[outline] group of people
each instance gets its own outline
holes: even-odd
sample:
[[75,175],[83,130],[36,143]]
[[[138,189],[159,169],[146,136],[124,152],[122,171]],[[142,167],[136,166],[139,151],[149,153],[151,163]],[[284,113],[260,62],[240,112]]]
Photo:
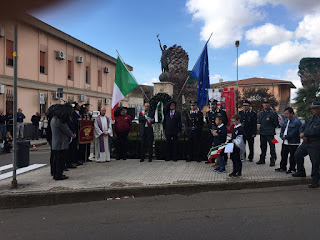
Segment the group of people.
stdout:
[[[31,117],[32,129],[32,139],[34,140],[38,140],[40,134],[41,138],[45,135],[48,124],[46,113],[42,113],[41,117],[39,112],[37,112]],[[8,134],[12,135],[13,133],[13,119],[14,115],[12,110],[9,110],[7,114],[5,116],[3,109],[0,109],[0,140],[4,140],[6,135]],[[25,123],[24,122],[26,117],[23,112],[21,108],[19,108],[17,114],[17,138],[20,139],[24,139],[24,127]]]
[[[246,160],[245,144],[247,143],[249,148],[248,161],[253,163],[254,153],[254,141],[257,134],[257,124],[260,124],[260,144],[261,152],[260,157],[256,164],[266,164],[266,155],[268,144],[270,149],[270,167],[274,167],[277,157],[275,146],[276,129],[280,125],[278,115],[270,106],[270,100],[263,100],[263,110],[258,113],[252,110],[250,101],[246,100],[243,101],[243,110],[231,117],[233,128],[231,138],[227,141],[227,130],[228,118],[226,112],[217,106],[217,101],[213,99],[210,102],[210,109],[204,116],[210,132],[210,141],[214,146],[218,146],[228,143],[234,143],[233,152],[229,155],[233,163],[233,171],[228,175],[231,177],[238,177],[242,176],[242,161]],[[320,153],[320,102],[314,102],[311,108],[312,116],[302,125],[301,121],[295,114],[293,108],[287,107],[284,113],[286,118],[281,128],[280,136],[283,141],[282,145],[280,167],[275,169],[275,171],[290,174],[294,177],[306,177],[304,165],[304,157],[309,155],[312,163],[312,182],[308,187],[315,188],[319,187],[320,173],[319,175]],[[204,122],[204,117],[202,112],[198,109],[196,101],[191,101],[186,123],[189,143],[189,150],[187,162],[194,160],[200,162],[201,158],[200,150],[202,129]],[[172,160],[177,162],[177,143],[182,131],[181,114],[176,110],[176,102],[170,102],[164,116],[163,128],[167,143],[167,151],[166,161]],[[141,127],[140,133],[141,137],[141,162],[145,161],[145,150],[147,147],[149,154],[149,162],[152,161],[152,152],[153,130],[152,126],[154,119],[150,112],[150,106],[147,102],[144,107],[144,111],[140,113],[139,120]],[[225,168],[227,156],[222,150],[219,157],[215,160],[214,171],[221,173],[225,172]],[[289,154],[289,167],[287,168]]]
[[[204,114],[198,109],[196,101],[190,101],[191,106],[187,113],[186,129],[189,141],[187,162],[193,161],[202,161],[200,149],[202,129],[205,121],[210,132],[210,141],[214,147],[229,143],[234,143],[233,151],[229,158],[233,161],[233,170],[228,176],[233,177],[242,177],[242,162],[248,156],[248,161],[253,162],[254,154],[254,141],[257,134],[257,124],[260,124],[260,143],[261,153],[257,164],[265,164],[268,144],[270,148],[270,167],[274,167],[277,159],[275,148],[275,141],[276,129],[279,125],[278,114],[271,108],[268,100],[263,101],[263,110],[258,114],[251,109],[251,103],[246,100],[242,102],[243,110],[231,117],[233,127],[231,138],[228,140],[227,131],[228,118],[226,112],[218,107],[217,101],[213,99],[210,102],[210,110]],[[89,160],[90,150],[90,144],[79,144],[79,124],[80,120],[92,119],[89,110],[89,104],[81,105],[75,102],[71,107],[69,103],[63,105],[57,104],[49,107],[48,116],[50,132],[48,139],[52,148],[51,163],[51,172],[54,179],[59,180],[67,179],[63,172],[70,168],[75,168]],[[311,188],[319,187],[320,139],[320,102],[315,102],[311,107],[312,115],[303,126],[291,107],[287,107],[284,112],[286,118],[282,127],[280,135],[283,140],[280,167],[274,171],[290,174],[295,177],[305,177],[304,157],[309,154],[312,164],[312,181]],[[126,107],[120,107],[114,112],[115,122],[106,116],[106,109],[102,108],[94,123],[94,142],[95,162],[109,162],[111,157],[111,137],[116,137],[116,160],[127,159],[128,138],[132,131],[132,119],[126,112]],[[164,113],[163,129],[167,144],[166,161],[178,161],[177,143],[182,131],[181,113],[176,110],[176,102],[172,101]],[[140,162],[144,162],[147,154],[149,163],[153,160],[153,142],[154,138],[153,127],[155,120],[154,114],[150,110],[150,103],[145,103],[144,108],[139,114],[141,145],[141,157]],[[214,170],[219,173],[225,172],[227,154],[222,151],[215,161]],[[245,154],[245,146],[248,142],[249,154]],[[289,153],[289,169],[287,166]]]

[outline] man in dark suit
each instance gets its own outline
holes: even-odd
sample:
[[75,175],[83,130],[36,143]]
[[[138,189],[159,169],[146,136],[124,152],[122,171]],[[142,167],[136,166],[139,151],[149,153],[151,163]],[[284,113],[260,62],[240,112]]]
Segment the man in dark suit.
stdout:
[[[71,128],[70,129],[75,131],[76,137],[77,138],[73,139],[70,145],[72,153],[72,158],[71,163],[75,164],[76,165],[83,165],[83,163],[84,162],[80,161],[78,145],[79,135],[78,136],[79,126],[79,121],[81,118],[80,110],[80,106],[77,102],[73,102],[72,106],[73,106],[74,111],[72,112],[71,117],[73,127]],[[71,124],[70,122],[69,124]]]
[[248,100],[244,100],[243,103],[243,110],[238,113],[241,117],[241,123],[243,127],[244,131],[244,143],[248,142],[249,150],[249,154],[248,158],[251,163],[253,161],[254,151],[254,138],[256,137],[257,131],[257,115],[255,111],[249,109],[251,104]]
[[140,162],[144,162],[145,158],[145,151],[147,147],[147,149],[149,154],[149,158],[148,162],[152,162],[153,152],[153,141],[154,139],[153,128],[152,124],[154,124],[154,120],[153,117],[150,112],[150,105],[149,103],[145,103],[144,107],[144,111],[139,112],[139,123],[141,124],[140,128],[141,144],[141,158]]
[[163,127],[164,131],[167,141],[167,154],[166,161],[168,161],[173,158],[173,161],[177,161],[177,150],[178,138],[180,135],[182,130],[181,119],[181,113],[176,111],[176,102],[173,101],[169,103],[169,108],[166,112],[164,118]]

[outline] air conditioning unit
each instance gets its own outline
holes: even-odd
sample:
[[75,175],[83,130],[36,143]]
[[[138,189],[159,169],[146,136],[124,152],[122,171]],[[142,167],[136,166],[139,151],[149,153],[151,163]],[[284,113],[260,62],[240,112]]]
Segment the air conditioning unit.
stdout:
[[53,92],[53,98],[55,99],[59,99],[60,93],[58,92]]
[[81,56],[77,56],[76,58],[76,62],[79,63],[83,63],[83,57]]
[[4,85],[0,85],[0,94],[4,94],[5,92],[5,86]]
[[61,60],[65,60],[66,58],[66,54],[64,52],[60,51],[56,51],[56,59]]
[[79,101],[82,102],[86,102],[87,100],[87,96],[85,95],[80,95],[79,97]]
[[104,73],[109,73],[109,71],[108,67],[104,67]]
[[0,38],[3,37],[4,37],[4,28],[0,27]]
[[110,103],[110,99],[104,99],[104,103],[105,105],[109,105]]

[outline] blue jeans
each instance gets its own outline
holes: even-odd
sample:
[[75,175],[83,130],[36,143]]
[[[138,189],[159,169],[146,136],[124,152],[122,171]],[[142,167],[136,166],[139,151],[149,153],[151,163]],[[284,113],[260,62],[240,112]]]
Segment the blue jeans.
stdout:
[[225,165],[224,155],[223,157],[224,154],[220,155],[220,158],[217,159],[217,161],[219,168],[224,170],[225,168],[226,163]]
[[6,125],[4,124],[0,124],[0,138],[2,141],[5,137],[6,133]]

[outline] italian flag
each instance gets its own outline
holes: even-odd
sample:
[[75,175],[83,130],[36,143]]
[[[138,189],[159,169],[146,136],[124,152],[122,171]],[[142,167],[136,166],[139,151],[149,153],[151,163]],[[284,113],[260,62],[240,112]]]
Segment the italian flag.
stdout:
[[209,152],[207,158],[208,156],[208,161],[211,162],[212,162],[212,160],[220,157],[220,154],[226,146],[228,144],[224,144],[219,146],[213,147],[211,148]]
[[277,143],[283,143],[283,141],[281,137],[277,136],[272,140],[272,143],[276,144]]
[[118,107],[121,100],[125,98],[125,96],[129,94],[130,92],[136,88],[138,84],[133,76],[121,59],[119,55],[117,59],[117,60],[115,76],[115,80],[114,84],[112,102],[112,118],[113,116],[114,110]]

